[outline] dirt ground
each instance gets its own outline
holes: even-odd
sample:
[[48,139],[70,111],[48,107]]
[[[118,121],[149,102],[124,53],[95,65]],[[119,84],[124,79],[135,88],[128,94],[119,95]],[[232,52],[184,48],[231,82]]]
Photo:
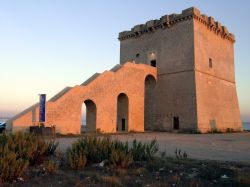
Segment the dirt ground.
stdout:
[[[234,161],[239,162],[250,163],[250,132],[238,133],[212,134],[180,134],[161,132],[154,132],[150,133],[133,133],[123,134],[109,135],[114,139],[118,139],[122,141],[126,141],[131,142],[135,139],[139,141],[145,142],[149,142],[153,139],[157,139],[161,151],[166,151],[167,156],[175,156],[175,150],[178,149],[187,153],[189,158],[200,159],[204,159],[224,161]],[[55,140],[59,142],[59,147],[58,147],[61,151],[65,151],[78,137],[59,137]]]

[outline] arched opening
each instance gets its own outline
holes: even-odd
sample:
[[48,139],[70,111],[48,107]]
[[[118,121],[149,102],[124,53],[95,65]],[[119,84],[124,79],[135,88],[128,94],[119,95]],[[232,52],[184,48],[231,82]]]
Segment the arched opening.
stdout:
[[155,100],[154,97],[154,89],[156,84],[156,80],[155,79],[152,75],[147,75],[145,79],[144,102],[144,129],[145,131],[149,131],[154,130],[153,127],[153,115],[152,115],[154,107]]
[[82,132],[96,132],[96,107],[95,103],[91,100],[86,100],[82,105],[82,112],[81,125]]
[[81,109],[81,133],[87,132],[86,131],[86,107],[85,103],[83,103]]
[[127,132],[128,130],[128,109],[129,103],[128,96],[126,94],[122,93],[118,95],[117,102],[117,131],[120,132]]

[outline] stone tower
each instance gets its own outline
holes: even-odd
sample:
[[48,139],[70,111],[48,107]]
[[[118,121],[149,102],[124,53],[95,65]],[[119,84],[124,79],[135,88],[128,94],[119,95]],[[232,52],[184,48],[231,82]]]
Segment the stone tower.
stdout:
[[171,131],[173,130],[206,132],[216,130],[222,131],[231,130],[242,130],[242,126],[237,97],[234,73],[234,35],[228,32],[227,28],[216,21],[211,17],[201,14],[199,10],[193,7],[182,11],[182,14],[174,14],[162,16],[159,20],[152,20],[144,24],[134,26],[130,31],[124,31],[119,34],[120,46],[120,65],[128,61],[146,64],[157,67],[157,80],[156,84],[148,89],[147,80],[145,80],[145,101],[144,120],[145,130]]

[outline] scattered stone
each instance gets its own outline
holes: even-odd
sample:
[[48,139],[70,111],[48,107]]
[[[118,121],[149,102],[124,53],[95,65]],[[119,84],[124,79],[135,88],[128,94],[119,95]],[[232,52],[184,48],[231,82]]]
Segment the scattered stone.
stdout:
[[224,174],[224,175],[221,176],[222,179],[228,179],[229,177],[228,176]]
[[19,181],[23,181],[25,180],[21,177],[19,177],[18,179]]
[[197,176],[198,176],[198,172],[195,171],[190,174],[188,174],[188,178],[193,178]]
[[159,180],[160,178],[160,173],[159,172],[155,172],[156,178],[156,180]]
[[103,161],[99,163],[99,165],[100,167],[104,167],[105,163],[105,160],[103,160]]
[[164,168],[159,168],[159,171],[164,171]]
[[169,173],[173,173],[173,171],[171,170],[169,170]]
[[199,171],[198,170],[197,168],[191,168],[191,170],[195,171]]

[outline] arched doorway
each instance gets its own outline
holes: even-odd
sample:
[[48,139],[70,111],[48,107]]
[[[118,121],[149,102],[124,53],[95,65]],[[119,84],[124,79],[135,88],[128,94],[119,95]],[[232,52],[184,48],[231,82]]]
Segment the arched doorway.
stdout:
[[82,105],[82,116],[81,120],[82,126],[83,131],[90,132],[96,132],[96,107],[95,103],[91,100],[86,100]]
[[145,79],[144,102],[144,129],[145,131],[149,131],[154,130],[153,127],[153,110],[155,101],[154,96],[154,89],[156,84],[156,80],[155,80],[154,76],[150,75],[147,75]]
[[122,93],[118,95],[117,102],[117,131],[120,132],[127,132],[128,130],[128,111],[129,103],[128,96],[124,93]]

